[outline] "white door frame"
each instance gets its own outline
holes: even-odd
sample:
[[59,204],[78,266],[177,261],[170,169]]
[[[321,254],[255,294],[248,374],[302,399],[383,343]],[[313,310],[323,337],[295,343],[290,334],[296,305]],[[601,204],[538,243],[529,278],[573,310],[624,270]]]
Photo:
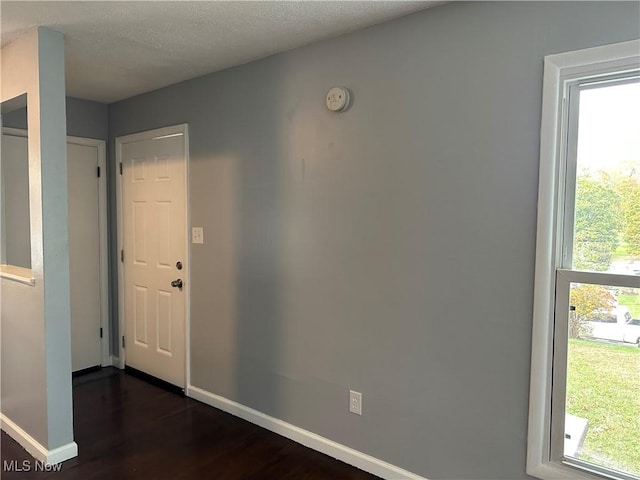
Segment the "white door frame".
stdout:
[[112,366],[112,358],[110,352],[109,298],[110,300],[108,275],[109,267],[108,238],[107,208],[106,161],[106,142],[102,140],[93,139],[71,136],[67,136],[67,143],[97,148],[98,158],[98,166],[100,170],[99,189],[98,195],[99,217],[100,259],[100,279],[101,283],[100,302],[100,326],[102,330],[101,345],[101,366]]
[[122,160],[122,145],[125,144],[155,139],[159,137],[182,135],[184,143],[185,165],[185,189],[186,221],[187,231],[184,232],[186,240],[186,252],[188,264],[187,275],[184,288],[186,297],[185,314],[185,386],[190,385],[190,285],[191,257],[190,224],[189,177],[189,149],[188,124],[185,123],[118,137],[115,139],[116,155],[116,161],[114,167],[114,173],[116,180],[117,208],[117,227],[118,237],[117,241],[118,289],[118,313],[119,343],[119,358],[114,358],[114,365],[121,369],[125,369],[125,362],[126,348],[122,346],[122,340],[125,330],[124,305],[124,270],[120,255],[124,247],[123,222],[122,187],[122,179],[120,167]]
[[[67,136],[67,143],[97,148],[97,159],[101,174],[99,182],[98,199],[99,222],[100,280],[100,326],[103,334],[100,340],[101,350],[101,366],[113,366],[113,360],[110,354],[110,332],[109,309],[110,293],[108,272],[109,268],[108,235],[107,210],[106,159],[106,142],[102,140],[72,136]],[[28,130],[4,127],[1,134],[28,137]]]

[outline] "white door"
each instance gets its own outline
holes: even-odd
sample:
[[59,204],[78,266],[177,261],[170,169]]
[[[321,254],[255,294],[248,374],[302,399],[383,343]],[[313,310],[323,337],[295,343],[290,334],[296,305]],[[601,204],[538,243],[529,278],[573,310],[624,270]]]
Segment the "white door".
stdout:
[[171,134],[153,137],[154,132],[119,138],[122,167],[121,185],[123,252],[123,280],[126,365],[132,367],[183,388],[185,384],[185,348],[186,293],[183,284],[188,279],[186,197],[186,168],[185,139],[183,134]]
[[69,258],[70,278],[72,357],[72,371],[76,371],[101,365],[101,265],[99,211],[99,183],[101,179],[97,174],[99,162],[97,146],[80,145],[68,142],[67,147],[68,185]]

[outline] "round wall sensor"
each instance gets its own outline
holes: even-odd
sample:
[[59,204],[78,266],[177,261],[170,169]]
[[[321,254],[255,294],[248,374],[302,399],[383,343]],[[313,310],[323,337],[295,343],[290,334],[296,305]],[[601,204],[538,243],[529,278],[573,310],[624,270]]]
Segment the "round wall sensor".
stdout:
[[350,99],[350,95],[349,91],[345,88],[341,87],[334,87],[329,90],[326,96],[326,104],[328,109],[332,111],[339,112],[346,110],[348,108]]

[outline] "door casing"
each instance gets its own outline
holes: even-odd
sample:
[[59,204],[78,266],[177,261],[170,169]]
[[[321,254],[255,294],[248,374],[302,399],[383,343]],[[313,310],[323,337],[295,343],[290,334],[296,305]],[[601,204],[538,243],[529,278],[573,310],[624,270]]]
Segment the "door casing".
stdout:
[[110,298],[109,279],[108,275],[109,269],[108,236],[107,207],[107,184],[106,177],[107,173],[106,164],[106,142],[102,140],[92,139],[80,137],[68,136],[66,142],[83,146],[96,147],[98,156],[98,166],[101,172],[98,190],[98,199],[99,211],[100,263],[101,293],[100,291],[100,325],[103,334],[101,338],[101,366],[113,366],[113,360],[110,354],[110,339],[109,302]]

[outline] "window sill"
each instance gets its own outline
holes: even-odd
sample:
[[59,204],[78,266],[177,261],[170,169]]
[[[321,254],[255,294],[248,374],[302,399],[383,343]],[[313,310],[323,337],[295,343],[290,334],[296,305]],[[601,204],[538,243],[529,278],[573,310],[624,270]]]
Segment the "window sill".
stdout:
[[0,278],[1,278],[31,286],[35,286],[35,279],[32,275],[32,270],[27,268],[20,267],[11,265],[0,265]]
[[600,472],[578,465],[573,465],[572,462],[563,461],[559,462],[548,462],[540,461],[531,463],[527,468],[527,474],[542,480],[618,480],[621,478],[632,478],[626,476],[618,477],[604,472]]

